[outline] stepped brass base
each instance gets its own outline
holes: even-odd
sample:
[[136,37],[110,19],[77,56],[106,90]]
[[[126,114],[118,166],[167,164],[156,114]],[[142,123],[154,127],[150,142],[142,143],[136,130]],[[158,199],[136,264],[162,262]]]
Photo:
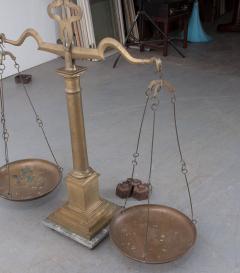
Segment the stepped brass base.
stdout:
[[92,245],[96,245],[100,239],[104,239],[108,232],[106,232],[105,228],[110,222],[114,213],[118,207],[114,204],[100,198],[98,191],[98,174],[93,171],[86,177],[82,177],[74,172],[67,177],[67,184],[69,195],[69,200],[60,208],[47,217],[45,225],[73,239],[79,237],[77,241],[90,248]]
[[[71,230],[73,229],[69,229],[65,226],[57,224],[54,220],[49,220],[53,217],[50,216],[45,220],[43,222],[44,225],[49,228],[61,234],[90,249],[92,249],[98,245],[100,243],[108,236],[109,232],[109,227],[107,226],[101,229],[98,233],[93,236],[86,238],[79,234],[81,233],[76,233]],[[92,239],[87,239],[90,238]]]
[[108,236],[109,232],[109,228],[107,227],[103,229],[90,240],[87,239],[79,235],[69,231],[64,228],[63,227],[56,224],[47,219],[43,221],[43,224],[49,228],[73,240],[78,243],[82,244],[82,245],[87,247],[87,248],[91,249],[95,248],[98,244]]
[[61,208],[56,211],[50,215],[47,219],[48,220],[57,225],[62,227],[70,232],[77,234],[89,240],[90,240],[102,229],[108,225],[116,209],[115,205],[106,201],[107,200],[102,200],[98,205],[98,206],[95,210],[91,211],[82,212],[78,212],[70,208],[68,202]]

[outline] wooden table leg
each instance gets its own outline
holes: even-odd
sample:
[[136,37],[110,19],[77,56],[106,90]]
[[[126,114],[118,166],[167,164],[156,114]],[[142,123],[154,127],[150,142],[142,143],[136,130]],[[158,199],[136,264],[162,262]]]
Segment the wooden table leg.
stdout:
[[166,35],[166,37],[164,37],[164,45],[163,52],[163,56],[167,56],[168,54],[168,21],[165,21],[164,24],[164,32]]
[[186,16],[185,15],[183,19],[184,29],[184,35],[183,44],[183,48],[187,48],[188,46],[188,40],[187,42],[188,38],[188,17]]

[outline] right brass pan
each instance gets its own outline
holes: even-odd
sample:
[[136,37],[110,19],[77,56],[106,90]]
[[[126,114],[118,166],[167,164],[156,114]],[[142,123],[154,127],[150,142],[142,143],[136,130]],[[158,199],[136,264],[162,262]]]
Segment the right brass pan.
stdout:
[[[175,209],[161,205],[138,205],[119,212],[114,217],[110,226],[110,235],[112,240],[122,253],[132,259],[146,263],[166,263],[175,260],[185,254],[195,243],[197,234],[195,225],[193,223],[186,215]],[[146,239],[147,219],[149,220],[147,242],[145,245]],[[148,210],[149,212],[149,219],[148,217]]]

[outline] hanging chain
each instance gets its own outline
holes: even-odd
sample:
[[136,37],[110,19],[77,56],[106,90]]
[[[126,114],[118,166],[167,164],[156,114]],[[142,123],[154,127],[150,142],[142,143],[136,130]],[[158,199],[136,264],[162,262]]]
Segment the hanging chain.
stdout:
[[[151,100],[151,109],[153,113],[152,135],[151,146],[150,163],[148,181],[148,186],[149,190],[148,199],[147,214],[146,229],[144,245],[144,256],[146,259],[148,242],[149,226],[150,206],[150,198],[152,190],[152,185],[151,181],[152,175],[153,159],[154,151],[155,135],[156,119],[156,111],[158,110],[159,106],[159,91],[158,91]],[[159,87],[158,85],[158,90],[160,90]]]
[[55,162],[58,167],[60,172],[64,171],[63,170],[63,169],[59,164],[54,153],[49,141],[46,134],[43,121],[42,120],[37,112],[35,107],[30,96],[26,86],[23,81],[22,75],[20,71],[20,65],[14,59],[14,65],[17,71],[17,75],[18,75],[22,84],[24,91],[32,109],[34,113],[36,120],[37,124],[40,128],[42,132],[44,138],[52,156]]
[[[140,124],[140,127],[138,135],[137,144],[135,152],[133,155],[132,166],[132,171],[131,178],[133,179],[135,173],[135,169],[138,164],[139,152],[140,139],[141,139],[143,123],[145,118],[147,108],[149,100],[149,96],[146,90],[146,100],[143,113],[142,116]],[[123,209],[125,209],[129,196],[127,196],[124,202]]]
[[[152,100],[151,108],[154,112],[154,114],[157,109],[159,104],[159,99],[158,99],[160,88],[161,90],[162,85],[162,81],[156,80],[152,80],[154,81],[151,81],[145,93],[146,97],[146,100],[141,120],[140,125],[135,153],[133,154],[132,167],[132,172],[131,177],[133,180],[134,176],[136,167],[138,164],[138,159],[140,155],[139,152],[139,148],[142,132],[143,124],[146,114],[148,104],[150,99]],[[127,195],[127,197],[124,202],[123,209],[125,209],[129,197]],[[151,184],[149,184],[149,194],[150,196],[151,188]],[[151,171],[150,169],[149,180],[151,179]],[[152,156],[151,158],[151,167],[152,165]],[[155,121],[155,116],[154,119]]]
[[178,129],[177,125],[176,112],[176,98],[175,93],[173,93],[171,98],[171,102],[173,106],[174,124],[176,136],[178,149],[180,157],[181,171],[185,179],[186,184],[188,192],[189,199],[191,211],[191,219],[194,224],[198,223],[197,222],[194,218],[193,206],[191,194],[190,187],[188,179],[188,171],[186,163],[183,157],[183,155],[180,143]]
[[3,74],[5,70],[5,66],[3,62],[4,58],[5,58],[3,46],[2,41],[0,41],[0,95],[1,113],[1,117],[2,131],[2,135],[4,144],[5,162],[7,170],[8,176],[8,195],[11,196],[11,180],[10,175],[9,156],[8,148],[9,134],[7,128],[6,122],[5,111],[4,91],[3,84]]

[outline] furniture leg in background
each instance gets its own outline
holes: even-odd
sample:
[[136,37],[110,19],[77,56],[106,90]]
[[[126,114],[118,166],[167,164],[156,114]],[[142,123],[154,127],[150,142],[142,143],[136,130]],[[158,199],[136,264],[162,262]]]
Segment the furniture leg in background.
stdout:
[[235,0],[234,6],[234,10],[232,22],[228,24],[224,24],[218,25],[218,31],[223,32],[240,32],[240,0]]

